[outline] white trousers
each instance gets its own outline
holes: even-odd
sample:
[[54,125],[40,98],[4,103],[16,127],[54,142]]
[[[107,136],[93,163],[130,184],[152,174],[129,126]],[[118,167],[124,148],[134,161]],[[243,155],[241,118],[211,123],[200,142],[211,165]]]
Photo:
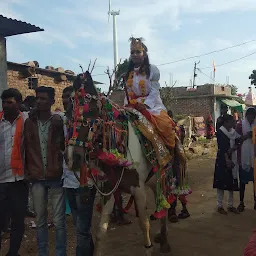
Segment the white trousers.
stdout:
[[[223,206],[224,190],[217,189],[217,206],[218,208],[223,207]],[[228,191],[228,207],[233,207],[233,191]]]

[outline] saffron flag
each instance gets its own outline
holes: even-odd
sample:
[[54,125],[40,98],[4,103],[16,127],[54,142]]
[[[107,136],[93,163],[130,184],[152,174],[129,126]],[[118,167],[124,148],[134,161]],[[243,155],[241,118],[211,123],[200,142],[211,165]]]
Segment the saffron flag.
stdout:
[[214,60],[213,61],[212,65],[213,63],[213,70],[215,74],[216,71],[216,66]]

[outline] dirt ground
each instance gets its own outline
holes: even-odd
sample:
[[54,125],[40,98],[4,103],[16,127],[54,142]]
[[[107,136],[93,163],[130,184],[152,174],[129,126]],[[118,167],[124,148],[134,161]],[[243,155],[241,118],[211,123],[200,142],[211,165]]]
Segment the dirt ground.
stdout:
[[[236,256],[242,256],[245,245],[248,241],[252,231],[256,226],[256,213],[253,209],[253,189],[251,184],[247,186],[246,195],[246,211],[239,215],[230,214],[223,216],[216,213],[216,207],[215,192],[212,188],[213,173],[214,167],[214,158],[207,156],[199,157],[189,161],[189,169],[190,183],[193,190],[193,194],[189,196],[188,208],[191,214],[190,218],[175,224],[169,224],[169,239],[172,249],[171,256],[225,256],[229,255]],[[137,224],[134,208],[130,210],[129,217],[134,223],[128,226],[123,227],[115,226],[110,226],[108,233],[104,242],[104,256],[115,256],[144,255],[144,251],[142,233]],[[35,231],[27,226],[26,232],[20,252],[22,256],[32,256],[37,255],[36,250],[36,240]],[[71,217],[67,217],[68,233],[68,256],[75,256],[75,233],[72,224]],[[151,191],[148,191],[148,211],[150,215],[154,210],[153,198]],[[49,230],[50,234],[51,251],[50,256],[54,256],[54,228]],[[159,227],[158,221],[151,221],[152,239]],[[93,234],[99,219],[98,213],[94,213]],[[155,255],[160,255],[158,245],[154,245]],[[235,205],[238,205],[238,192],[235,195]],[[4,243],[4,248],[8,247],[8,239]]]

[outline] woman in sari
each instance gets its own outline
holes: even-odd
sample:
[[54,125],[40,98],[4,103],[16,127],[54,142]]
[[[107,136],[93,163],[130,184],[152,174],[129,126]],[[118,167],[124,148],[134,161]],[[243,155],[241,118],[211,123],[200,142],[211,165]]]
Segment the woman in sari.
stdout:
[[175,125],[171,118],[168,116],[167,111],[161,100],[159,91],[160,87],[159,81],[160,77],[160,73],[157,67],[149,63],[148,50],[141,38],[131,38],[130,53],[130,59],[128,71],[126,77],[126,92],[125,105],[131,105],[143,114],[146,110],[147,117],[150,117],[150,121],[157,131],[159,135],[163,140],[165,144],[169,149],[174,148],[175,144]]

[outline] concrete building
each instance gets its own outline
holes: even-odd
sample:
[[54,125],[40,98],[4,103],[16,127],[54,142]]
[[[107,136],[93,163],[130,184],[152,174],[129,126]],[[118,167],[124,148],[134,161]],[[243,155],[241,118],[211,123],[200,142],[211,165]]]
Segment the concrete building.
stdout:
[[217,119],[220,115],[220,109],[222,104],[227,105],[230,113],[235,110],[242,112],[243,110],[242,104],[237,101],[237,97],[231,94],[231,88],[228,86],[222,86],[211,84],[207,84],[199,86],[195,88],[186,87],[162,88],[161,91],[161,96],[164,103],[167,108],[172,110],[175,115],[189,115],[195,117],[203,117],[206,119],[210,113],[213,117],[215,124]]
[[[204,117],[205,120],[210,113],[213,117],[215,124],[217,119],[220,115],[220,110],[221,104],[227,105],[229,107],[230,113],[234,110],[242,111],[242,104],[236,101],[237,96],[231,95],[231,88],[227,86],[222,86],[211,84],[207,84],[199,86],[193,89],[189,87],[176,87],[172,88],[168,87],[161,88],[160,93],[164,104],[168,110],[172,110],[174,115],[189,115],[193,117]],[[110,97],[113,101],[120,105],[122,105],[124,101],[124,91],[119,90],[113,92]]]

